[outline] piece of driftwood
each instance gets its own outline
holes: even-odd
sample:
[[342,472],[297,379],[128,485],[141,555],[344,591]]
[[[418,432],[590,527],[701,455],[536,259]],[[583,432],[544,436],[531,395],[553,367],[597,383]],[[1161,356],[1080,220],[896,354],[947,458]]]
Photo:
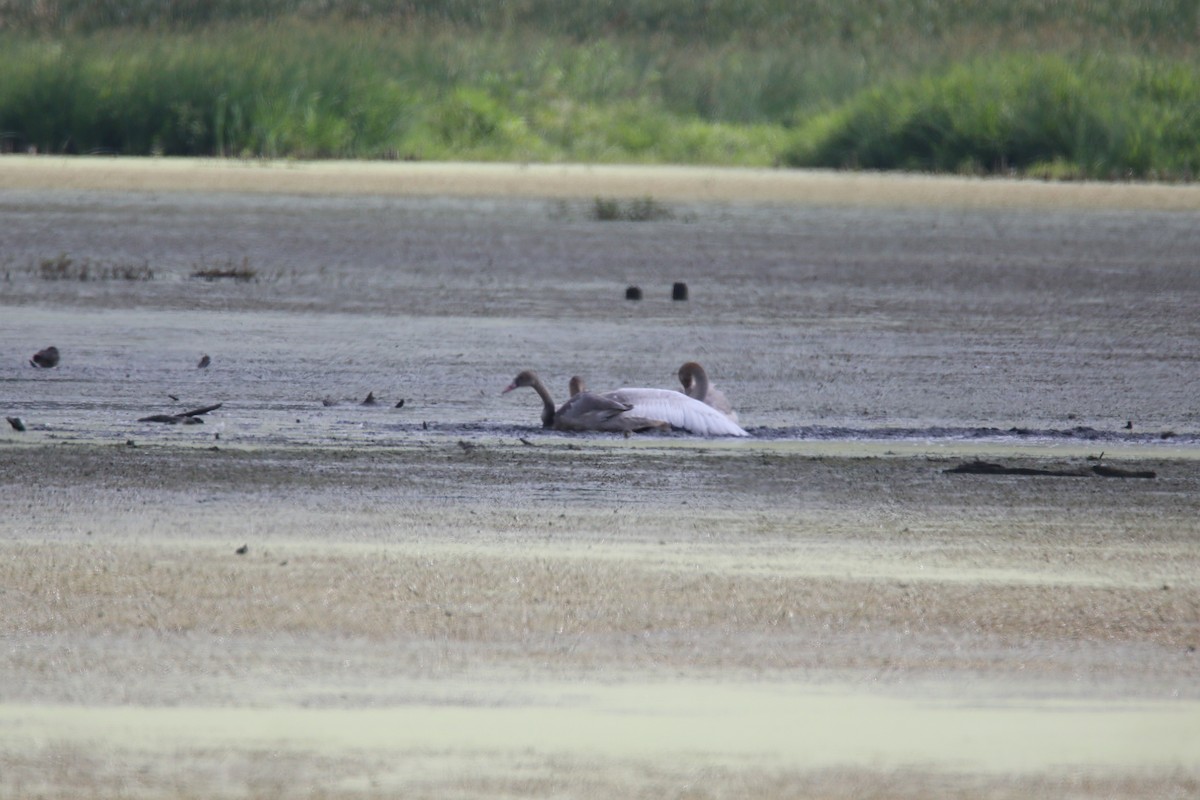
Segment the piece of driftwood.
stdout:
[[1094,465],[1090,469],[1068,470],[1060,470],[1009,466],[976,460],[942,471],[951,474],[1004,475],[1046,477],[1088,477],[1092,475],[1117,478],[1133,478],[1152,479],[1157,477],[1154,471],[1131,471],[1100,465]]
[[1152,479],[1156,478],[1156,472],[1147,470],[1145,471],[1134,471],[1105,466],[1097,464],[1091,468],[1092,472],[1103,477],[1146,479]]
[[167,424],[203,424],[203,420],[198,417],[202,415],[218,409],[224,404],[216,403],[176,414],[156,414],[137,419],[138,422],[151,422]]
[[224,404],[222,403],[217,403],[211,405],[200,407],[186,412],[182,412],[179,416],[189,417],[193,417],[205,414],[218,409]]
[[1053,470],[1027,467],[1012,467],[978,460],[961,464],[956,467],[944,470],[945,473],[964,474],[1039,476],[1064,477],[1085,477],[1088,473],[1084,471]]
[[162,414],[157,414],[137,419],[140,422],[151,422],[167,424],[203,424],[203,420],[197,417],[190,417],[182,415]]

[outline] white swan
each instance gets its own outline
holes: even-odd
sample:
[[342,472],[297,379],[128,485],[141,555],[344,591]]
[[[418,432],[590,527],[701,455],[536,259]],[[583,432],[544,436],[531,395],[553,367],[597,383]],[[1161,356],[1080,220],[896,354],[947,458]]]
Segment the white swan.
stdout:
[[526,386],[533,388],[543,402],[543,427],[572,431],[637,431],[678,428],[702,435],[748,436],[746,432],[719,412],[698,401],[672,390],[633,388],[625,388],[607,392],[593,392],[582,390],[556,410],[548,390],[532,370],[524,370],[502,393]]
[[726,415],[700,401],[673,390],[650,388],[623,388],[603,393],[607,397],[630,404],[638,415],[666,420],[673,428],[681,428],[700,435],[713,436],[748,436],[748,433]]
[[698,400],[726,415],[734,423],[738,423],[738,417],[731,404],[723,393],[711,384],[703,367],[697,362],[690,361],[683,363],[678,372],[678,377],[684,388],[684,393],[688,396]]

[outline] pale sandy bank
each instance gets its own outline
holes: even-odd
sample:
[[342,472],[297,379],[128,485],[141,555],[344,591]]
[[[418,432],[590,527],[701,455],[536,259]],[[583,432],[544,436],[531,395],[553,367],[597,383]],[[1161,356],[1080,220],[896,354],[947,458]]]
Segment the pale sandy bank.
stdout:
[[74,189],[78,190],[278,192],[306,194],[350,194],[586,198],[595,196],[648,197],[669,201],[791,203],[839,206],[913,206],[970,208],[1061,208],[1183,211],[1200,209],[1200,186],[1126,183],[1052,183],[1039,181],[873,173],[666,166],[596,166],[572,164],[503,164],[469,163],[243,161],[220,159],[197,159],[6,156],[0,159],[0,189]]

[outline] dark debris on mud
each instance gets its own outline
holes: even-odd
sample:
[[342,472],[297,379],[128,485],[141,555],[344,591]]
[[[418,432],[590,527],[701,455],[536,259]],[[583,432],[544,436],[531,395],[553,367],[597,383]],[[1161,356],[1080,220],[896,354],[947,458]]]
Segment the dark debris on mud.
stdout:
[[746,428],[754,438],[773,440],[858,441],[938,441],[959,442],[966,441],[999,442],[1022,441],[1087,442],[1139,445],[1167,442],[1186,445],[1200,443],[1200,432],[1177,433],[1173,431],[1152,432],[1108,431],[1082,426],[1063,429],[1010,427],[1011,428],[934,426],[928,427],[885,427],[863,428],[820,426],[775,427]]

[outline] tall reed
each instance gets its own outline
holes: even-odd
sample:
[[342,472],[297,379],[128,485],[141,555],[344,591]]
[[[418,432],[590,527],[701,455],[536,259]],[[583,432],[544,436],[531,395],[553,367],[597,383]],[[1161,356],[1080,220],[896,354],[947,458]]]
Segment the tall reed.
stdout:
[[1034,173],[1057,177],[1193,179],[1200,171],[1200,73],[1185,65],[1134,57],[1070,60],[1057,56],[1014,56],[998,59],[983,59],[956,66],[941,74],[904,79],[869,88],[833,111],[815,116],[799,129],[783,160],[788,165],[981,173],[1000,172]]
[[0,0],[0,148],[133,154],[689,163],[812,166],[1186,178],[1196,173],[1197,5],[1183,0],[952,3],[947,0],[817,0],[813,3],[657,0],[572,4],[533,0],[489,4],[456,0],[284,0],[159,3],[146,0]]
[[754,0],[615,0],[611,2],[564,3],[559,0],[510,0],[490,3],[469,0],[178,0],[3,0],[0,4],[0,25],[11,31],[69,33],[128,27],[186,30],[226,23],[273,22],[293,18],[326,21],[364,21],[393,28],[432,24],[449,25],[476,32],[504,32],[520,29],[582,41],[604,36],[660,36],[679,42],[801,42],[807,45],[838,43],[870,47],[914,40],[959,39],[972,32],[988,34],[1006,48],[1016,43],[1042,47],[1060,42],[1066,36],[1083,35],[1095,44],[1137,40],[1153,47],[1173,44],[1195,47],[1200,10],[1194,0],[983,0],[967,3],[956,0]]

